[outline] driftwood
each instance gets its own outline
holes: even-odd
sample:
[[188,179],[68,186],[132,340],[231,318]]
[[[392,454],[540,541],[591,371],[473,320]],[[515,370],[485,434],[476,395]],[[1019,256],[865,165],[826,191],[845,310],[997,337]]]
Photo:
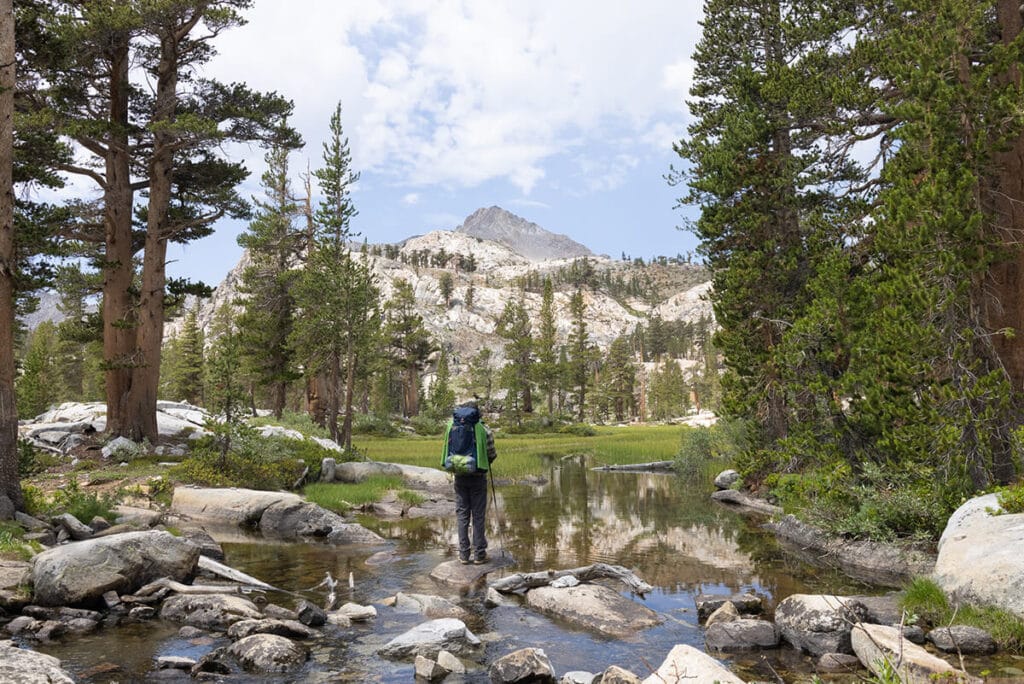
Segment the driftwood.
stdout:
[[252,576],[218,562],[206,556],[200,555],[198,564],[199,568],[217,576],[248,586],[271,591],[283,591]]
[[628,586],[630,590],[642,597],[654,589],[648,584],[632,572],[623,567],[601,563],[596,563],[591,565],[574,569],[556,570],[550,570],[533,573],[517,573],[492,582],[490,586],[501,593],[510,593],[523,589],[528,589],[544,586],[561,577],[572,576],[581,582],[602,578],[618,579]]
[[675,467],[675,461],[667,460],[669,461],[659,461],[635,464],[606,465],[593,468],[592,470],[601,471],[673,471]]
[[134,594],[121,597],[124,603],[148,603],[155,602],[170,593],[197,595],[210,594],[249,594],[253,592],[254,588],[238,585],[188,585],[163,577],[140,588]]

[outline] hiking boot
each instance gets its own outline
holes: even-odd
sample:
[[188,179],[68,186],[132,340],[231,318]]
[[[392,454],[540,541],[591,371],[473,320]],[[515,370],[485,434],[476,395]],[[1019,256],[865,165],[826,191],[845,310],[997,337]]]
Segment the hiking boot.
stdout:
[[487,553],[480,553],[482,554],[477,554],[472,563],[479,565],[484,564],[488,561]]
[[459,562],[464,565],[467,565],[471,563],[470,557],[466,556],[459,556]]

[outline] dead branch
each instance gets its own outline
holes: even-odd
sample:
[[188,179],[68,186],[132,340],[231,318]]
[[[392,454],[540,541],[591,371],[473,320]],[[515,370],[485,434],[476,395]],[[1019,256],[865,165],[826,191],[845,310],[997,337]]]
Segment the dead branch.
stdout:
[[669,471],[674,470],[675,465],[675,461],[659,461],[635,464],[608,465],[592,468],[596,471]]
[[654,588],[626,568],[602,563],[596,563],[591,565],[573,569],[557,570],[550,570],[533,573],[517,573],[500,579],[490,583],[491,587],[500,592],[507,593],[544,586],[561,577],[572,576],[581,582],[585,582],[602,578],[617,579],[621,581],[635,593],[642,597]]

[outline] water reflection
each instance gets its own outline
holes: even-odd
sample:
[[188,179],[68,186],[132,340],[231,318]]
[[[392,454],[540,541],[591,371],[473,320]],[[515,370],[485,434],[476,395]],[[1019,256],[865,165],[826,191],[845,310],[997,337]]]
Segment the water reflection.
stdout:
[[[644,675],[657,666],[674,644],[684,643],[703,648],[703,633],[696,620],[695,595],[753,591],[763,596],[771,609],[776,599],[798,592],[862,593],[868,590],[832,572],[817,570],[787,557],[759,526],[710,501],[710,482],[694,482],[663,474],[590,471],[579,459],[551,462],[543,484],[510,484],[497,487],[497,504],[489,513],[491,549],[507,548],[519,562],[511,571],[569,568],[601,561],[628,567],[656,588],[643,602],[666,616],[665,623],[628,641],[597,637],[517,606],[486,610],[482,601],[484,584],[462,592],[436,584],[428,575],[439,562],[453,559],[454,520],[360,521],[394,542],[386,554],[373,555],[381,549],[286,544],[231,535],[221,536],[227,563],[289,592],[269,599],[290,607],[301,597],[322,603],[324,589],[313,589],[328,573],[338,580],[341,600],[378,606],[378,618],[369,624],[333,631],[314,645],[310,663],[294,681],[412,681],[412,664],[383,662],[374,655],[377,647],[423,620],[421,616],[398,613],[380,603],[399,591],[438,594],[460,602],[470,612],[469,627],[487,641],[487,661],[521,647],[542,646],[560,674],[576,668],[598,673],[613,663]],[[146,655],[124,667],[144,681],[147,658],[185,648],[166,628],[149,632],[154,643],[138,650]],[[61,658],[72,656],[70,666],[79,673],[91,665],[89,655],[71,642],[45,649]],[[785,669],[801,657],[787,650],[767,655],[772,667]],[[469,681],[487,681],[484,671],[469,675]],[[761,658],[735,664],[755,669]]]

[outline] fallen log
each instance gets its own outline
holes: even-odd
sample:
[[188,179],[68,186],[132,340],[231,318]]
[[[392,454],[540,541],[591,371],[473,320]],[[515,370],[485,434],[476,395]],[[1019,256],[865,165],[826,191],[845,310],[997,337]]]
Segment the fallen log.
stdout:
[[209,594],[249,594],[253,592],[254,588],[238,585],[188,585],[163,577],[140,588],[134,594],[122,596],[121,600],[126,603],[151,603],[150,597],[160,592],[196,595]]
[[642,597],[654,589],[648,584],[628,569],[618,566],[601,563],[596,563],[591,565],[573,569],[557,570],[550,570],[533,573],[516,573],[492,582],[489,586],[502,593],[511,593],[524,589],[529,589],[544,586],[561,577],[572,576],[581,582],[585,582],[602,578],[610,578],[620,580],[635,593]]
[[675,461],[667,460],[669,461],[658,461],[645,463],[609,465],[595,467],[591,470],[600,471],[641,471],[645,472],[654,471],[674,471],[675,467]]
[[200,555],[198,564],[199,568],[217,576],[242,584],[266,590],[277,591],[283,591],[252,576],[218,562],[206,556]]

